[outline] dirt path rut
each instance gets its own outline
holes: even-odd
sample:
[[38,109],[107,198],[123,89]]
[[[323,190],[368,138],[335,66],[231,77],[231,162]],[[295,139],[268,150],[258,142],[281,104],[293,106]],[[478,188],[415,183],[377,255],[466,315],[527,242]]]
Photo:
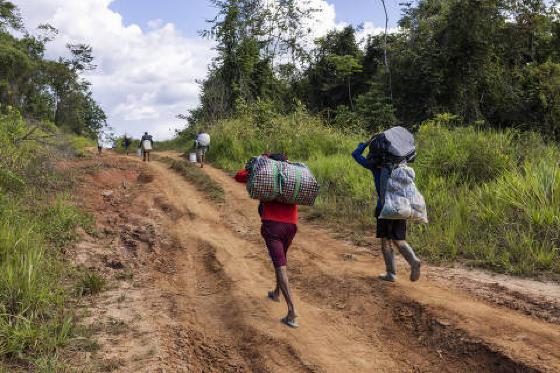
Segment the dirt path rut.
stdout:
[[[368,250],[334,238],[324,230],[302,222],[289,256],[289,269],[302,326],[296,330],[288,329],[278,321],[286,312],[284,304],[267,301],[266,292],[273,286],[273,271],[260,236],[256,202],[249,199],[243,187],[221,171],[208,166],[203,170],[224,188],[227,202],[219,205],[212,203],[182,177],[162,163],[143,164],[134,159],[110,155],[102,161],[111,167],[133,168],[138,175],[125,192],[128,200],[114,205],[119,221],[110,246],[123,263],[138,273],[135,288],[145,297],[129,306],[121,305],[124,314],[133,309],[144,316],[136,332],[149,337],[130,342],[131,331],[119,337],[128,341],[128,350],[145,349],[147,343],[153,346],[151,355],[144,353],[140,364],[130,353],[114,369],[118,371],[205,372],[248,371],[281,372],[560,372],[560,325],[495,304],[443,282],[425,280],[412,284],[408,282],[401,261],[401,280],[395,284],[381,283],[374,275],[383,270],[381,260]],[[153,229],[160,243],[154,250],[146,249],[144,264],[138,264],[136,257],[123,257],[127,251],[121,230],[141,215]],[[102,348],[102,353],[110,355],[111,345]],[[547,315],[555,314],[555,307]],[[99,208],[99,219],[104,213]]]

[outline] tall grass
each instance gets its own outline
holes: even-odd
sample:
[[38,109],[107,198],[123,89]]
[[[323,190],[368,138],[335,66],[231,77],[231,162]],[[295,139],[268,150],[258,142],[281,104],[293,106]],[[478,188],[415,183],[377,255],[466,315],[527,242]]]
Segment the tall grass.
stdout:
[[[461,261],[470,265],[489,268],[501,272],[526,275],[549,273],[560,274],[560,173],[559,169],[560,149],[554,144],[547,145],[539,135],[510,131],[483,130],[472,127],[449,128],[437,121],[426,121],[416,133],[419,155],[414,167],[417,174],[417,182],[427,201],[430,225],[412,225],[409,239],[425,258],[438,262]],[[372,230],[374,222],[373,178],[370,172],[356,164],[350,154],[364,136],[343,134],[325,125],[317,118],[300,111],[288,116],[272,116],[266,123],[252,115],[222,121],[211,127],[212,143],[208,157],[216,165],[230,171],[238,170],[250,157],[267,151],[287,153],[291,160],[306,162],[321,183],[321,193],[311,213],[343,225]],[[186,131],[183,136],[195,137]]]
[[56,370],[58,350],[70,339],[72,327],[71,317],[65,310],[66,291],[62,284],[67,275],[67,268],[63,266],[58,254],[59,250],[75,238],[74,229],[77,225],[88,226],[92,221],[70,204],[64,194],[57,194],[55,186],[61,185],[57,180],[61,177],[48,164],[47,149],[35,141],[18,141],[29,129],[18,113],[12,112],[5,115],[0,115],[0,176],[0,210],[0,367],[13,372],[17,366],[25,370]]

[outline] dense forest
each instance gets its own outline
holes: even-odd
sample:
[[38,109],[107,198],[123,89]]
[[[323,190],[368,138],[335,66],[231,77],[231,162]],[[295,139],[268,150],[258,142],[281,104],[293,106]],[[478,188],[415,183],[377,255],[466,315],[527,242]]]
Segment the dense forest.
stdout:
[[88,70],[95,69],[92,47],[84,44],[67,44],[68,57],[61,57],[56,60],[45,58],[46,45],[57,36],[57,30],[48,24],[41,25],[35,34],[26,29],[16,5],[8,1],[0,0],[0,112],[5,114],[10,110],[16,110],[30,121],[54,123],[58,127],[76,134],[93,137],[106,125],[106,116],[103,110],[94,100],[90,88],[90,83],[83,79],[80,74]]
[[190,123],[213,123],[222,118],[230,118],[248,108],[285,114],[302,104],[309,112],[321,115],[329,124],[344,129],[373,130],[399,123],[411,127],[440,113],[450,113],[453,125],[474,124],[497,128],[514,128],[535,130],[555,139],[560,139],[560,34],[559,1],[529,0],[423,0],[404,4],[398,31],[384,35],[373,35],[364,40],[357,40],[357,28],[352,26],[330,32],[311,47],[304,42],[311,31],[306,20],[317,12],[304,1],[285,1],[273,4],[260,0],[217,0],[213,3],[220,11],[204,35],[216,39],[218,55],[211,67],[208,79],[203,83],[200,107],[190,113]]

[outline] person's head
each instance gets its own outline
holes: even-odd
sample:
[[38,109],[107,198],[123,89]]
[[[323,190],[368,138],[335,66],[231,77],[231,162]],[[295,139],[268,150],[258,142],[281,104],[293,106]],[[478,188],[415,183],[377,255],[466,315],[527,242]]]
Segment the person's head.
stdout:
[[144,135],[148,135],[148,132],[145,132]]

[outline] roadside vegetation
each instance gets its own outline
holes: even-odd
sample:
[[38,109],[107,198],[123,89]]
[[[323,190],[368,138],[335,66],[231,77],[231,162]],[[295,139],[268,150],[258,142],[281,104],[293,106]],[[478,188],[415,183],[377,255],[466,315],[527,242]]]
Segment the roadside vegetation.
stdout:
[[[56,372],[65,370],[64,361],[60,356],[62,349],[77,334],[69,301],[76,296],[76,282],[80,280],[76,271],[63,261],[62,249],[76,239],[76,228],[80,226],[87,231],[93,227],[92,218],[78,209],[70,196],[73,180],[71,172],[56,169],[56,161],[86,156],[86,147],[95,146],[95,138],[106,125],[104,112],[92,97],[91,84],[82,78],[81,73],[95,68],[91,46],[80,44],[68,44],[68,56],[52,60],[45,57],[46,45],[56,37],[57,31],[49,25],[41,25],[37,31],[26,29],[16,5],[9,1],[0,0],[0,371],[12,372],[45,371]],[[97,291],[100,285],[90,279],[82,282],[90,285],[81,292],[85,295]]]
[[75,228],[80,226],[89,231],[92,226],[91,217],[79,211],[69,197],[68,193],[72,185],[71,175],[54,169],[55,154],[81,155],[84,148],[75,149],[73,145],[88,146],[92,141],[61,135],[47,146],[35,141],[52,133],[38,128],[26,141],[18,141],[22,134],[27,134],[32,127],[14,110],[8,114],[0,114],[0,366],[9,371],[48,370],[55,371],[61,367],[58,357],[60,350],[74,336],[72,312],[66,307],[74,272],[63,261],[61,250],[76,239]]

